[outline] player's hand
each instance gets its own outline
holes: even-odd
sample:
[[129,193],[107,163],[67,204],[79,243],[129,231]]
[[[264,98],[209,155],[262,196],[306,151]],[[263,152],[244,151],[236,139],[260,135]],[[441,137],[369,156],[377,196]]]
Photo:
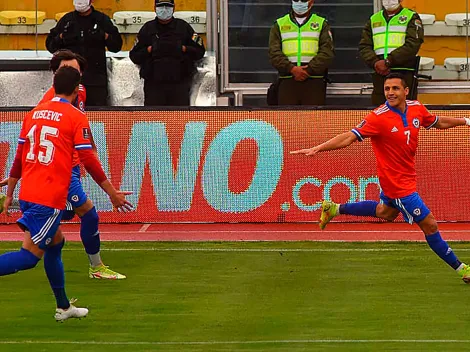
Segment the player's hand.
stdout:
[[293,151],[291,151],[290,154],[303,154],[308,156],[312,156],[318,153],[319,152],[319,148],[317,147],[313,147],[308,149],[304,149]]
[[3,187],[7,186],[8,184],[8,178],[3,179],[5,180],[0,181],[0,188]]
[[13,199],[11,196],[6,196],[6,197],[3,204],[3,209],[2,214],[6,214],[7,216],[11,216],[11,214],[9,212],[9,207],[11,206]]
[[114,195],[110,197],[110,199],[114,207],[120,212],[128,212],[133,210],[134,206],[126,199],[126,195],[130,195],[134,192],[128,191],[117,191]]

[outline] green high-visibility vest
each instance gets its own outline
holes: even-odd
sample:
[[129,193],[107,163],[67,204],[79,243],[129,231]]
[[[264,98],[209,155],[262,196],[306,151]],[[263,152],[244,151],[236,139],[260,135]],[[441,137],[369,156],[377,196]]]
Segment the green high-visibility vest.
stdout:
[[307,63],[318,54],[320,34],[322,30],[325,19],[315,14],[312,14],[309,20],[300,26],[296,23],[292,21],[289,14],[288,14],[277,20],[280,30],[282,45],[282,52],[288,57],[289,61],[300,67],[302,63]]
[[380,11],[374,14],[370,18],[373,36],[374,50],[377,55],[384,55],[385,60],[391,52],[404,45],[406,36],[407,27],[412,18],[415,13],[409,9],[403,8],[399,13],[392,17],[388,23],[387,22],[384,16],[384,11]]

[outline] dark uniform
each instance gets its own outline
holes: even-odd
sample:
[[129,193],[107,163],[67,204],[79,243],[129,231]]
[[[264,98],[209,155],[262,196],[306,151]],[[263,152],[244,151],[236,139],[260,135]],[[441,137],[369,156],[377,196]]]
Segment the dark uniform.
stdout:
[[[277,20],[273,25],[270,32],[269,43],[269,55],[270,61],[273,67],[278,70],[280,79],[279,82],[278,105],[324,105],[326,97],[326,83],[325,78],[328,68],[331,64],[335,56],[332,37],[329,24],[325,20],[319,34],[318,43],[318,51],[313,58],[306,62],[301,62],[300,65],[292,60],[284,53],[282,40],[281,29]],[[303,66],[308,65],[307,71],[310,77],[303,81],[296,81],[291,74],[291,69],[295,66]],[[317,22],[311,23],[311,16],[317,16],[311,13],[306,17],[302,27],[297,22],[293,12],[289,14],[291,23],[296,26],[295,30],[303,27],[310,22],[309,26],[315,26]]]
[[[391,72],[399,72],[403,74],[407,83],[411,90],[414,84],[418,83],[414,81],[414,74],[416,63],[416,56],[424,40],[424,32],[422,23],[418,14],[414,12],[406,28],[406,34],[404,44],[388,54],[386,63]],[[385,59],[385,54],[377,54],[374,50],[373,29],[378,27],[379,23],[371,23],[370,19],[364,28],[359,46],[360,55],[367,65],[374,70],[372,77],[374,88],[372,95],[372,104],[375,106],[383,104],[386,99],[384,93],[384,79],[385,77],[376,72],[374,68],[377,61]],[[403,17],[402,11],[404,8],[400,7],[394,16],[389,17],[385,10],[381,11],[385,20],[389,24],[393,17],[398,16]],[[415,95],[406,97],[412,100],[417,100],[417,89],[414,89]]]
[[[107,79],[106,52],[106,46],[110,52],[120,52],[123,42],[117,27],[113,25],[110,18],[103,13],[98,11],[91,7],[92,11],[90,15],[86,16],[82,16],[76,11],[70,12],[63,16],[57,24],[55,28],[51,29],[46,41],[46,46],[49,52],[53,53],[60,49],[68,49],[83,56],[87,61],[87,69],[83,72],[82,83],[85,87],[87,92],[87,106],[106,106],[108,94]],[[105,33],[108,33],[108,39],[105,39]]]
[[[200,60],[205,55],[205,49],[202,39],[186,21],[172,17],[171,21],[165,24],[160,22],[157,18],[144,24],[137,36],[136,43],[130,53],[130,59],[136,64],[140,66],[140,75],[144,80],[145,106],[190,106],[190,92],[192,77],[196,70],[195,61]],[[151,53],[147,50],[152,46]],[[186,49],[183,53],[183,45]]]

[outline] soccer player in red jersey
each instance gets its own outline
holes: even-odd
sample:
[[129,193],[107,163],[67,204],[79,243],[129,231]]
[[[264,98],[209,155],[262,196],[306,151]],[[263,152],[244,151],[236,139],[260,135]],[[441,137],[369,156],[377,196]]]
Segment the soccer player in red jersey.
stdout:
[[406,95],[410,92],[402,74],[394,73],[387,76],[384,85],[384,89],[387,102],[372,112],[355,128],[350,131],[339,135],[320,145],[307,149],[298,150],[290,153],[312,156],[318,153],[347,147],[356,141],[361,141],[370,137],[374,153],[376,157],[379,180],[382,190],[380,197],[383,202],[370,201],[342,204],[340,205],[325,199],[322,204],[320,223],[320,228],[324,229],[330,220],[340,214],[377,217],[391,222],[401,213],[406,221],[410,223],[416,222],[423,232],[428,244],[433,251],[459,274],[465,283],[470,283],[470,267],[459,260],[445,241],[441,238],[436,220],[416,191],[416,180],[415,157],[418,144],[419,127],[429,128],[446,129],[464,125],[470,126],[470,118],[459,118],[439,117],[432,115],[419,101],[406,101]]
[[[80,162],[77,151],[73,154],[72,172],[72,176],[67,199],[67,207],[62,217],[62,220],[71,220],[76,214],[80,219],[81,225],[80,234],[82,242],[90,263],[88,273],[90,278],[103,279],[126,279],[125,275],[112,270],[107,266],[103,264],[100,251],[99,216],[93,203],[87,196],[84,190],[81,181]],[[68,50],[58,50],[53,56],[50,62],[50,68],[54,74],[60,67],[69,66],[75,68],[81,73],[86,69],[86,62],[83,57]],[[71,103],[78,109],[85,112],[86,96],[85,87],[80,84],[77,98]],[[39,104],[52,100],[55,96],[55,91],[53,86],[46,93]],[[93,149],[96,150],[92,134],[90,132],[90,139]],[[0,187],[7,185],[8,178],[0,182]],[[0,194],[0,203],[4,195]],[[2,208],[2,204],[0,204],[0,213]]]
[[19,179],[23,178],[19,194],[22,215],[17,224],[26,232],[20,251],[7,253],[0,256],[0,277],[35,267],[40,259],[44,257],[44,267],[52,289],[56,298],[57,306],[55,317],[57,321],[85,317],[89,311],[84,308],[77,308],[69,301],[65,292],[64,272],[61,253],[65,240],[59,226],[66,202],[72,171],[72,156],[75,150],[79,153],[80,160],[93,178],[109,196],[112,203],[117,209],[124,211],[131,210],[132,206],[124,196],[130,192],[118,192],[108,180],[92,148],[90,141],[90,128],[86,115],[69,103],[75,99],[79,91],[80,73],[72,67],[64,67],[59,69],[54,77],[55,98],[48,102],[39,105],[25,116],[20,134],[18,147],[12,171],[8,180],[8,191],[3,206],[6,214],[11,204],[13,193]]
[[[50,67],[51,71],[55,74],[58,69],[65,66],[69,66],[75,68],[81,73],[85,70],[87,65],[86,61],[83,57],[78,54],[76,54],[69,50],[58,50],[53,56],[50,62]],[[85,111],[86,99],[86,89],[81,83],[79,86],[79,92],[76,99],[72,103],[74,106],[82,111]],[[55,96],[55,91],[53,85],[45,94],[39,104],[52,100]]]

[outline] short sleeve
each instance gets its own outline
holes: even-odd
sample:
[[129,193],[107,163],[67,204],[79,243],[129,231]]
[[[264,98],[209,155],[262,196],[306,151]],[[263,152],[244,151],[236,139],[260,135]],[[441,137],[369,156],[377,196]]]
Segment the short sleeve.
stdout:
[[77,111],[77,113],[73,120],[75,124],[74,127],[74,149],[79,150],[92,149],[92,142],[91,131],[90,126],[85,114],[81,113]]
[[363,141],[365,138],[372,137],[380,133],[380,125],[378,116],[374,113],[372,111],[369,115],[364,118],[362,122],[357,125],[356,127],[351,130],[356,136],[359,141]]
[[438,116],[434,115],[431,114],[426,107],[422,105],[421,107],[422,121],[421,125],[425,128],[428,129],[432,128],[438,121],[439,120]]

